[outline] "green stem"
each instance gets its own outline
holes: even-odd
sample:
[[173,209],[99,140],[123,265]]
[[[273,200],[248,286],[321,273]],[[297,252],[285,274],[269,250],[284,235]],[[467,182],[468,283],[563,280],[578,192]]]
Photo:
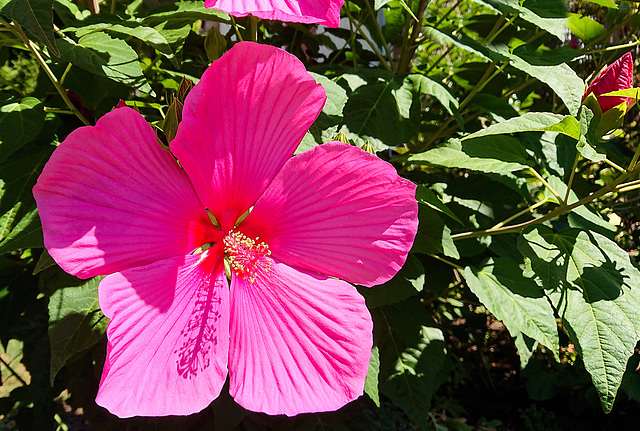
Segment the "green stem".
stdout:
[[395,71],[395,67],[389,46],[378,22],[377,18],[370,1],[368,0],[364,2],[366,5],[369,13],[375,26],[376,31],[379,37],[382,42],[384,50],[386,54],[387,59],[393,71]]
[[444,258],[434,254],[429,254],[429,256],[446,264],[455,268],[459,270],[464,270],[464,267],[461,266]]
[[543,184],[553,195],[557,200],[560,205],[564,205],[564,201],[551,185],[532,167],[530,167],[529,170],[539,181],[543,183]]
[[392,71],[391,66],[387,62],[382,54],[378,49],[375,44],[366,34],[362,29],[359,23],[355,19],[352,15],[347,5],[345,8],[347,16],[349,20],[356,28],[361,37],[365,40],[373,51],[380,61],[381,65],[388,71]]
[[567,189],[563,201],[565,206],[568,202],[568,200],[571,190],[571,189],[574,179],[580,157],[580,153],[576,151],[576,156],[575,156],[571,171],[570,177],[567,185]]
[[[418,5],[417,16],[419,21],[413,21],[411,35],[409,39],[404,38],[402,49],[398,63],[398,74],[403,75],[409,73],[409,67],[416,50],[419,45],[416,42],[420,35],[424,13],[429,2],[429,0],[420,0]],[[407,22],[411,24],[411,21]],[[406,20],[405,24],[407,24]]]
[[640,171],[640,165],[630,172],[620,175],[618,178],[594,193],[566,206],[561,206],[538,218],[533,219],[529,221],[513,225],[471,232],[467,232],[456,234],[451,236],[454,241],[478,237],[509,233],[516,233],[521,231],[527,227],[547,221],[569,212],[573,209],[591,202],[607,194],[617,190],[619,185],[633,175]]
[[258,24],[261,18],[253,16],[250,16],[251,41],[256,42],[257,42]]
[[636,40],[638,41],[628,43],[626,44],[607,47],[602,49],[592,50],[583,52],[584,55],[606,52],[613,51],[621,49],[630,48],[635,46],[640,45],[640,40]]
[[237,26],[237,24],[233,16],[229,15],[231,22],[232,25],[237,36],[239,40],[239,41],[243,41],[243,39],[239,30]]
[[30,385],[10,366],[10,364],[0,357],[0,361],[11,373],[11,374],[19,380],[23,386],[25,386],[26,387]]
[[0,24],[12,29],[16,35],[21,39],[25,46],[29,49],[36,59],[49,78],[59,94],[69,109],[86,125],[91,125],[91,123],[84,117],[73,103],[69,99],[64,88],[63,88],[55,75],[46,62],[41,52],[39,47],[30,40],[19,25],[14,21],[10,24],[1,18],[0,19]]
[[493,226],[491,229],[497,229],[512,221],[525,214],[531,212],[532,214],[534,210],[548,202],[547,200],[543,200],[536,203],[528,207],[500,222]]

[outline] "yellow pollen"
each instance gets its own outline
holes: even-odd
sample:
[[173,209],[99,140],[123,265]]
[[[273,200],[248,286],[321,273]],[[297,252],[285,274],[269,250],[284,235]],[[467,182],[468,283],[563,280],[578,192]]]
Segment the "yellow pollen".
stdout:
[[223,241],[225,248],[225,254],[228,259],[230,265],[236,275],[244,279],[248,279],[252,284],[255,280],[255,275],[258,270],[268,273],[271,269],[272,260],[268,257],[271,253],[267,244],[263,242],[257,243],[258,238],[252,239],[239,232],[230,231]]

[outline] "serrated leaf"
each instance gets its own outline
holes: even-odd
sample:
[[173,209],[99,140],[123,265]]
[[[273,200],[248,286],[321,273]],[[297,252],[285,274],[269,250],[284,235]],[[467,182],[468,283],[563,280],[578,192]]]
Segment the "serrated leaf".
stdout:
[[400,271],[390,280],[381,285],[370,287],[372,288],[358,287],[358,291],[365,297],[367,308],[372,309],[381,306],[403,301],[412,296],[422,291],[425,283],[425,270],[422,264],[418,258],[410,253],[407,260]]
[[108,320],[101,312],[98,300],[98,287],[101,277],[95,277],[78,285],[79,280],[66,275],[58,283],[58,288],[51,296],[49,300],[49,336],[51,343],[51,353],[50,376],[52,385],[56,375],[69,359],[91,347],[102,338],[107,326]]
[[141,87],[141,91],[151,91],[140,66],[137,53],[124,41],[110,36],[103,32],[95,32],[82,36],[76,43],[69,39],[56,39],[56,44],[60,50],[60,54],[63,59],[94,74],[106,77],[129,86]]
[[[513,14],[516,13],[523,19],[554,35],[563,40],[566,28],[565,21],[566,12],[563,7],[560,11],[555,11],[551,14],[547,13],[541,15],[535,12],[536,9],[540,9],[542,5],[538,2],[529,0],[530,1],[521,2],[517,0],[488,0],[487,2],[501,12]],[[561,11],[565,13],[557,13]],[[533,6],[533,8],[528,7]]]
[[512,118],[502,122],[494,124],[486,128],[465,137],[461,138],[461,140],[471,139],[482,136],[506,134],[534,131],[549,131],[563,134],[577,140],[580,138],[581,129],[580,124],[575,117],[543,112],[530,112],[518,117]]
[[377,407],[380,407],[379,390],[378,388],[379,384],[379,370],[380,366],[379,349],[376,345],[372,348],[372,352],[369,365],[369,369],[366,378],[364,387],[364,391],[371,399]]
[[27,97],[18,102],[10,103],[0,107],[0,162],[13,153],[25,144],[33,140],[38,134],[44,125],[45,117],[44,109],[42,104],[38,99],[31,97]]
[[529,167],[528,155],[523,145],[517,139],[504,135],[484,136],[464,140],[452,139],[440,146],[422,153],[405,157],[400,157],[398,160],[416,164],[425,164],[453,168],[467,169],[491,173],[504,173],[518,171]]
[[327,99],[322,111],[325,115],[342,117],[344,107],[348,99],[346,91],[343,88],[333,81],[322,75],[311,72],[308,73],[314,78],[316,82],[322,85],[326,93]]
[[503,322],[509,331],[514,337],[521,333],[543,345],[553,352],[555,359],[559,361],[559,343],[558,332],[553,309],[543,293],[542,289],[532,280],[523,277],[522,269],[512,260],[504,258],[490,258],[479,268],[466,267],[464,272],[464,276],[470,289],[495,317]]
[[502,45],[484,45],[474,40],[462,33],[455,36],[443,30],[425,26],[424,32],[428,38],[442,45],[454,45],[462,49],[475,54],[485,59],[502,62],[507,62],[516,69],[526,73],[546,84],[557,94],[564,103],[571,115],[576,115],[580,106],[585,84],[567,64],[549,65],[532,64],[515,53],[511,53],[509,47]]
[[535,276],[537,281],[545,290],[565,325],[571,339],[581,355],[586,369],[590,374],[599,395],[604,412],[610,412],[628,360],[633,353],[636,343],[640,337],[640,271],[632,264],[627,253],[614,242],[597,233],[568,228],[556,234],[548,227],[536,226],[523,232],[519,239],[518,248],[527,259],[530,270],[527,275]]
[[82,37],[89,34],[97,32],[109,32],[134,37],[154,48],[168,59],[177,69],[180,64],[182,47],[191,29],[191,25],[187,24],[176,27],[167,26],[167,23],[161,23],[154,27],[144,26],[137,22],[123,22],[117,23],[99,23],[76,28],[65,29],[65,31],[70,31],[75,33],[76,37]]
[[4,5],[0,11],[3,14],[16,21],[19,25],[23,27],[33,34],[36,38],[46,45],[55,55],[60,55],[54,41],[53,18],[53,0],[11,0]]
[[459,105],[457,100],[449,91],[446,87],[430,78],[420,74],[410,74],[404,79],[403,87],[408,87],[415,93],[432,96],[438,100],[450,115],[456,115]]

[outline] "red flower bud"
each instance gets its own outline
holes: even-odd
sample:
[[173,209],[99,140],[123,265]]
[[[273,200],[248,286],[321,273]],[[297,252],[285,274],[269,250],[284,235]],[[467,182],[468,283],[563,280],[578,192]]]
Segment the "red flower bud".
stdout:
[[625,101],[629,107],[632,97],[600,96],[613,91],[628,89],[632,87],[633,75],[633,59],[631,53],[628,52],[603,70],[587,89],[583,97],[583,101],[589,94],[593,93],[596,97],[603,113]]

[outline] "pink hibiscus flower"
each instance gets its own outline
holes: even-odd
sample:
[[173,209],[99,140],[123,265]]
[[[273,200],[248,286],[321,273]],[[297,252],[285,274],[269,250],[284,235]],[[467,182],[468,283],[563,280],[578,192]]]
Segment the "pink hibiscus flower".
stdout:
[[231,15],[241,17],[250,14],[263,19],[285,21],[285,22],[314,23],[325,25],[331,27],[338,27],[340,18],[340,9],[345,0],[302,0],[298,1],[284,0],[205,0],[205,6],[223,11]]
[[605,68],[589,86],[583,96],[583,101],[589,94],[593,93],[596,97],[603,112],[607,111],[612,108],[624,102],[629,106],[633,99],[629,97],[603,96],[600,95],[619,90],[628,89],[632,87],[633,79],[633,58],[630,52],[628,52],[613,63]]
[[83,278],[109,273],[99,284],[99,301],[109,319],[107,356],[96,402],[120,417],[184,415],[202,410],[218,395],[229,374],[229,392],[240,405],[252,411],[289,415],[337,409],[362,394],[372,345],[372,320],[362,297],[349,282],[370,286],[389,280],[403,265],[417,230],[417,208],[414,184],[399,177],[391,165],[357,148],[334,141],[290,157],[322,108],[327,96],[296,58],[276,48],[243,41],[214,63],[185,99],[183,118],[169,152],[161,149],[150,125],[135,110],[120,107],[103,116],[94,127],[83,127],[71,133],[55,151],[34,188],[47,249],[63,270]]

